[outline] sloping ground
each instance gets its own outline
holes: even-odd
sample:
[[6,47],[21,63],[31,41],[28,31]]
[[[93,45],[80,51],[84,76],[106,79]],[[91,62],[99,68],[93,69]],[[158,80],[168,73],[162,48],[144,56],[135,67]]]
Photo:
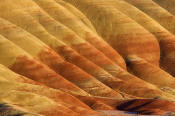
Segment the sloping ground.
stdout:
[[175,2],[172,0],[81,0],[18,0],[14,2],[13,0],[0,0],[0,116],[95,116],[136,116],[137,114],[150,115],[174,115],[175,109],[175,53],[175,23],[174,8]]

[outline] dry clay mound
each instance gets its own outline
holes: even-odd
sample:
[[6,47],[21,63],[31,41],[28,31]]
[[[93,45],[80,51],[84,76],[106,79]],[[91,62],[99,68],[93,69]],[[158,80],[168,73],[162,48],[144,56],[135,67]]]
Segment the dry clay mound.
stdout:
[[175,3],[173,0],[18,0],[14,2],[13,0],[0,0],[0,116],[95,116],[136,116],[137,114],[154,115],[172,115],[175,110],[175,52],[175,11],[173,6]]

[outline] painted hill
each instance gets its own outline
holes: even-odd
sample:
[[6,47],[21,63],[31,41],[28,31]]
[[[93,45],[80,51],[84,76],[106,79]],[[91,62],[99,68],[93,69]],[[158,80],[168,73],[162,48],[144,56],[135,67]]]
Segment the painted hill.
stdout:
[[172,115],[175,110],[175,54],[175,13],[174,8],[175,2],[172,0],[19,0],[15,1],[11,0],[0,0],[0,116],[81,116],[134,116],[138,114],[153,115]]

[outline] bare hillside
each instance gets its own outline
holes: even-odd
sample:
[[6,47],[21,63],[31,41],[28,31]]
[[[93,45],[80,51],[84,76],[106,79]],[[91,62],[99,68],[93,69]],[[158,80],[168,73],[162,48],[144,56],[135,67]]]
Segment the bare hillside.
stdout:
[[175,0],[15,0],[0,0],[0,116],[125,116],[152,115],[173,116],[175,111],[175,7]]

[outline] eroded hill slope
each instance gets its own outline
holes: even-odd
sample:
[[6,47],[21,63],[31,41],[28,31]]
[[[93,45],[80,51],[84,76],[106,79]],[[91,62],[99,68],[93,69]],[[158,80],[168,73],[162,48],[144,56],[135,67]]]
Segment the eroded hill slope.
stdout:
[[[174,67],[175,61],[175,35],[174,27],[175,21],[173,7],[169,5],[169,1],[149,0],[54,0],[19,0],[14,2],[13,0],[0,0],[0,116],[17,115],[28,116],[71,116],[104,116],[128,116],[137,114],[160,115],[175,112],[175,71]],[[170,0],[171,4],[174,4],[173,0]],[[136,113],[131,114],[127,112]]]

